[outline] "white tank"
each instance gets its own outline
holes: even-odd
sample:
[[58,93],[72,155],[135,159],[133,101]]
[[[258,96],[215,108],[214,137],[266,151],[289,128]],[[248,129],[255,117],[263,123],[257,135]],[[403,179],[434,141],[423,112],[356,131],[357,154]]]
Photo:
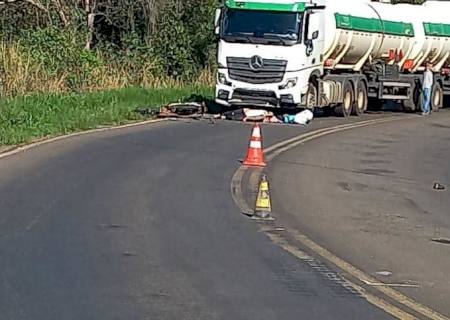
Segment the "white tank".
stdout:
[[424,5],[392,4],[373,2],[366,0],[347,0],[343,1],[327,0],[325,14],[325,68],[338,69],[347,69],[359,71],[366,62],[371,59],[383,59],[392,64],[396,64],[411,71],[421,70],[425,61],[433,61],[435,72],[450,65],[450,1],[427,1]]

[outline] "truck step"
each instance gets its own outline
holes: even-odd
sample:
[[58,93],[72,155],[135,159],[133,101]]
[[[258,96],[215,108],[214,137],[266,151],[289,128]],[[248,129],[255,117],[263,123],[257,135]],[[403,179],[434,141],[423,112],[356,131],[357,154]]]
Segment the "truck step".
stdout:
[[402,87],[407,88],[411,87],[411,85],[410,83],[402,82],[394,82],[390,81],[388,82],[384,82],[382,83],[384,87]]
[[405,100],[409,99],[409,96],[401,95],[382,95],[380,99],[393,100]]

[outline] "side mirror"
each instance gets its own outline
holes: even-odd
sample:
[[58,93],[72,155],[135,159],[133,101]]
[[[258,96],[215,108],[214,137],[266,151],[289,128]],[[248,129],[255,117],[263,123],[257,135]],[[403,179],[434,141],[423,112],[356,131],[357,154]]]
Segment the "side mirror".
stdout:
[[218,35],[219,35],[220,31],[220,21],[222,10],[219,8],[215,10],[215,19],[214,23],[215,29],[215,34]]
[[318,38],[319,36],[321,21],[320,22],[321,16],[318,14],[311,13],[309,16],[308,32],[307,37],[308,40],[314,40]]

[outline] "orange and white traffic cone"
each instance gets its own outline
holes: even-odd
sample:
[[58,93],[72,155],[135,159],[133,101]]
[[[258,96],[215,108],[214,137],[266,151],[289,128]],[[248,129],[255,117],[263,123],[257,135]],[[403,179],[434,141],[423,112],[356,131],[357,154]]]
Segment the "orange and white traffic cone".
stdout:
[[252,134],[246,158],[243,162],[243,165],[248,166],[265,167],[266,165],[264,158],[264,153],[262,143],[262,138],[261,129],[259,125],[255,124],[252,130]]

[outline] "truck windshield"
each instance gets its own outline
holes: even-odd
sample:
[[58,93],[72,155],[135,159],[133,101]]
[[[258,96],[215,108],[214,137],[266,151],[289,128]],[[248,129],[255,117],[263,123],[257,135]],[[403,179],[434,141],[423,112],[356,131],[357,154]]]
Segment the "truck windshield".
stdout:
[[302,14],[293,12],[282,12],[262,11],[250,10],[226,9],[224,15],[222,33],[222,38],[227,41],[245,42],[254,43],[265,43],[285,45],[291,45],[296,44],[300,36],[302,21]]

